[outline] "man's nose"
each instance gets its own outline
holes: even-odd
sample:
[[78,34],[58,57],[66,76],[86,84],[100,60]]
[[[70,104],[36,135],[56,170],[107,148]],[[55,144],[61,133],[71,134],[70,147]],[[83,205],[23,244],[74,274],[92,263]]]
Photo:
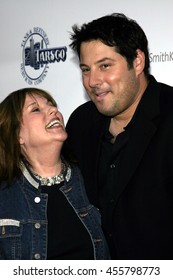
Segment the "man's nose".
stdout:
[[99,86],[102,82],[101,74],[95,71],[90,71],[89,80],[89,86],[93,88]]

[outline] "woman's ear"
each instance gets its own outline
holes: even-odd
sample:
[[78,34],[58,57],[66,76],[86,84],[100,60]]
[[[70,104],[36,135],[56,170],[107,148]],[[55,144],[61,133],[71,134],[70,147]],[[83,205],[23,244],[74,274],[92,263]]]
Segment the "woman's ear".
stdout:
[[19,144],[22,145],[24,144],[24,141],[22,137],[20,135],[19,138]]

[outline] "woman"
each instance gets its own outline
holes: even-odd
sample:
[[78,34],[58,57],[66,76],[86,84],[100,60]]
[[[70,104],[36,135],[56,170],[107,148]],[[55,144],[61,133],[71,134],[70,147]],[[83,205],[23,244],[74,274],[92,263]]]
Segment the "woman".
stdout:
[[68,259],[108,259],[109,255],[100,224],[100,215],[98,211],[94,206],[90,204],[86,195],[81,174],[77,167],[71,164],[67,163],[61,155],[61,151],[63,144],[67,137],[64,127],[62,114],[58,110],[55,100],[46,92],[40,89],[32,88],[24,88],[11,93],[3,101],[0,105],[0,222],[0,259],[59,259],[63,260]]

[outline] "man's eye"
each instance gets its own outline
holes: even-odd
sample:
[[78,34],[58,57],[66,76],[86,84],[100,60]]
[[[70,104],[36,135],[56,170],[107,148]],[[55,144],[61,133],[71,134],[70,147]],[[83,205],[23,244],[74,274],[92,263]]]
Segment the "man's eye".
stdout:
[[82,73],[86,73],[89,72],[89,68],[81,68]]
[[110,65],[108,64],[105,64],[101,65],[102,70],[103,69],[106,69],[110,67]]

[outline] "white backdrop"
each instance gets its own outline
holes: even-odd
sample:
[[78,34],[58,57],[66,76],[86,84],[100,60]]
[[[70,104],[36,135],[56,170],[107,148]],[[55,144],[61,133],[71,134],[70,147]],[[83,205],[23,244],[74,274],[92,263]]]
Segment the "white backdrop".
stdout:
[[[53,62],[47,64],[47,71],[43,80],[38,80],[37,84],[32,85],[49,91],[55,98],[63,115],[66,122],[71,112],[79,105],[87,100],[87,98],[81,82],[81,76],[77,61],[69,47],[70,42],[69,35],[71,31],[71,27],[74,23],[81,24],[110,13],[117,12],[122,12],[134,19],[139,23],[144,30],[148,38],[151,57],[151,71],[158,81],[164,82],[173,86],[173,19],[172,14],[173,8],[173,4],[172,0],[165,0],[161,2],[157,0],[146,0],[144,1],[132,0],[64,0],[0,0],[0,40],[1,44],[0,51],[0,101],[10,92],[21,88],[30,86],[22,74],[21,67],[23,60],[23,52],[29,41],[27,33],[32,31],[37,27],[44,31],[49,43],[47,47],[51,49],[62,47],[67,47],[67,56],[65,61]],[[30,71],[33,76],[39,72],[28,65],[24,68]],[[35,37],[35,42],[39,39]]]

